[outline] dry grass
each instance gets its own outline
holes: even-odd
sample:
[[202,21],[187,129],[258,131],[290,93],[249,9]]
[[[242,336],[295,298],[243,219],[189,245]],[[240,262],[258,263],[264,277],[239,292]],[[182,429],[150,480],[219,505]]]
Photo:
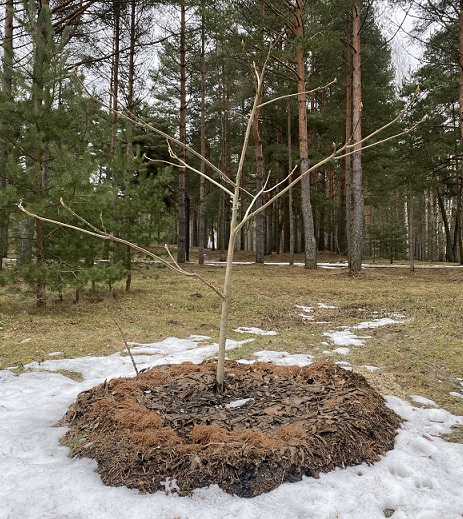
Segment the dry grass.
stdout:
[[[368,377],[382,393],[393,393],[403,396],[418,394],[432,399],[453,413],[463,414],[463,400],[448,394],[460,388],[457,378],[463,377],[463,298],[461,294],[463,269],[421,269],[413,273],[405,268],[381,268],[365,269],[353,278],[344,269],[308,271],[300,267],[265,265],[238,265],[234,272],[234,296],[230,326],[230,338],[242,339],[243,335],[232,331],[239,326],[254,326],[277,331],[278,336],[257,336],[254,341],[229,354],[234,358],[251,357],[254,351],[268,349],[311,354],[325,359],[326,339],[323,333],[344,325],[348,326],[393,312],[405,315],[410,322],[361,331],[358,335],[371,335],[363,347],[351,347],[349,355],[329,355],[334,360],[346,360]],[[112,296],[107,293],[87,294],[79,304],[73,304],[71,293],[61,302],[50,298],[47,309],[35,309],[33,295],[20,285],[0,287],[0,369],[48,359],[51,352],[62,352],[58,357],[70,358],[85,355],[106,355],[122,350],[124,345],[114,319],[120,323],[127,340],[139,342],[155,342],[169,336],[186,337],[191,334],[207,335],[217,341],[220,301],[215,294],[195,279],[180,277],[167,269],[153,266],[140,268],[135,274],[132,293],[124,293],[121,285]],[[199,266],[192,264],[191,269],[196,270],[218,287],[222,286],[224,270],[216,266]],[[302,320],[295,305],[316,306],[317,302],[332,305],[337,309],[314,309],[315,321],[328,321],[324,325]],[[382,370],[369,376],[362,365],[382,366]]]

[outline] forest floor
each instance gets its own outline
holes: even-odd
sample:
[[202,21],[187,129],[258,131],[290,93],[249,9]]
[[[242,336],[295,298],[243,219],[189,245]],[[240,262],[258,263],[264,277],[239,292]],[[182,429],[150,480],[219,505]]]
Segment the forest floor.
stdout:
[[[224,395],[213,393],[214,371],[212,360],[196,367],[190,364],[144,371],[140,378],[111,380],[81,394],[69,410],[64,421],[71,428],[63,440],[75,455],[95,457],[103,482],[117,486],[122,484],[152,493],[175,476],[184,493],[215,483],[230,493],[248,497],[272,490],[283,482],[363,462],[372,463],[392,447],[400,418],[385,406],[379,394],[395,396],[428,406],[443,407],[455,414],[463,414],[463,339],[461,286],[463,269],[424,264],[414,272],[403,266],[379,269],[371,265],[352,277],[342,263],[327,256],[315,272],[284,264],[284,258],[272,257],[263,265],[253,264],[249,255],[238,255],[234,275],[230,337],[250,338],[228,352],[228,373],[233,372]],[[196,278],[181,277],[158,265],[140,263],[134,273],[133,291],[127,293],[117,287],[110,292],[88,292],[76,304],[70,292],[61,300],[50,296],[46,309],[35,309],[32,294],[18,281],[5,283],[0,289],[0,368],[23,373],[29,362],[89,355],[102,356],[126,350],[128,343],[141,347],[169,337],[199,336],[217,341],[220,304],[218,296]],[[234,363],[258,358],[263,351],[272,352],[282,361],[296,359],[312,362],[307,368],[274,367],[270,364]],[[211,254],[206,265],[187,264],[220,289],[224,271]],[[461,426],[446,438],[461,443]],[[63,372],[67,376],[79,380],[80,372]],[[159,475],[155,482],[152,475],[154,469]]]
[[[408,267],[382,268],[365,268],[357,276],[350,276],[346,268],[322,268],[312,271],[300,267],[278,264],[287,260],[287,256],[271,255],[264,265],[238,264],[233,271],[233,300],[230,319],[230,338],[244,337],[234,329],[244,326],[273,330],[278,335],[260,335],[228,354],[231,359],[252,359],[255,352],[266,349],[295,354],[309,354],[316,360],[329,359],[335,362],[347,362],[383,394],[394,394],[402,398],[414,394],[423,395],[453,413],[463,415],[463,398],[456,396],[462,390],[463,366],[463,268],[425,264],[412,273]],[[0,285],[0,369],[45,360],[59,350],[58,358],[71,358],[87,355],[108,355],[124,349],[124,340],[147,343],[170,337],[186,337],[191,334],[206,335],[218,341],[220,301],[217,295],[195,278],[183,277],[159,265],[139,265],[133,273],[132,292],[126,293],[121,282],[111,293],[104,290],[86,293],[76,305],[73,292],[65,293],[62,301],[51,293],[46,309],[36,309],[33,293],[18,281]],[[224,270],[215,264],[197,265],[193,254],[188,269],[199,273],[218,288],[222,288]],[[362,322],[397,316],[403,316],[390,324],[366,329],[355,329]],[[335,266],[340,260],[336,255],[321,255],[319,261]],[[237,252],[236,261],[252,261],[253,255]],[[208,253],[208,261],[218,260],[218,253]]]

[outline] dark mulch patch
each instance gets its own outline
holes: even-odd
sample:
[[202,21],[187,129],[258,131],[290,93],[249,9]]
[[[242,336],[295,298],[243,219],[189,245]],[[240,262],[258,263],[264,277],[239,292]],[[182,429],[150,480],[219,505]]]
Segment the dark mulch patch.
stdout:
[[156,367],[141,373],[139,379],[121,378],[112,380],[80,394],[61,422],[71,427],[61,441],[70,447],[73,456],[94,458],[98,463],[97,471],[106,485],[124,486],[151,493],[170,486],[184,496],[197,488],[217,483],[224,491],[249,498],[268,491],[285,482],[299,481],[303,475],[316,477],[335,468],[375,462],[393,446],[400,419],[361,375],[350,372],[328,362],[318,362],[305,367],[282,367],[268,363],[242,364],[228,361],[224,393],[214,392],[216,361],[208,361],[198,365],[189,363]]

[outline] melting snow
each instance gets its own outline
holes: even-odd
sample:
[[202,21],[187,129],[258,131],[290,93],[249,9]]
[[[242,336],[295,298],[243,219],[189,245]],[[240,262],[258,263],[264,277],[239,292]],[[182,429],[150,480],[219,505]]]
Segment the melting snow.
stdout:
[[[442,409],[416,408],[396,397],[387,397],[387,404],[406,420],[397,437],[395,448],[371,467],[364,464],[323,474],[317,479],[304,477],[301,482],[284,484],[271,492],[249,499],[227,495],[216,486],[197,490],[189,497],[179,497],[171,493],[177,483],[173,480],[165,481],[165,491],[144,495],[126,487],[106,487],[94,471],[96,464],[93,460],[68,458],[69,450],[58,442],[66,429],[54,426],[80,392],[113,377],[133,375],[130,358],[126,355],[114,354],[107,357],[87,357],[72,359],[55,359],[26,366],[30,371],[16,376],[7,369],[0,372],[0,517],[7,519],[94,519],[123,519],[139,517],[162,519],[215,519],[219,517],[233,519],[334,519],[384,519],[384,509],[392,509],[396,519],[458,519],[463,512],[463,495],[461,488],[463,445],[444,442],[438,435],[450,432],[450,427],[456,424],[463,425],[463,417],[454,416]],[[216,345],[198,346],[196,336],[195,340],[170,338],[161,342],[133,347],[136,361],[140,368],[161,364],[165,362],[178,363],[188,360],[199,362],[210,355]],[[255,357],[281,363],[308,364],[312,357],[281,352],[261,351]],[[60,374],[44,371],[63,369],[81,372],[85,378],[83,382],[74,381]],[[237,347],[240,342],[230,341],[227,347]]]

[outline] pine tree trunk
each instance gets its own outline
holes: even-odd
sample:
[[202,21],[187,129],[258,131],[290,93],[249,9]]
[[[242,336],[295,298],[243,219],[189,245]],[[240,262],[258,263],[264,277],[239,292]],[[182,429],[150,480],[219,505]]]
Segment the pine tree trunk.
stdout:
[[[37,40],[34,51],[33,91],[34,101],[33,103],[35,116],[39,121],[43,114],[45,93],[46,86],[45,81],[46,71],[49,64],[49,58],[47,50],[50,36],[48,32],[48,28],[50,24],[50,10],[48,0],[41,0],[37,16]],[[36,303],[38,307],[44,307],[46,304],[45,292],[46,288],[46,280],[45,269],[46,265],[45,246],[45,238],[44,225],[43,221],[37,219],[35,223],[35,238],[37,271],[38,273],[36,285]],[[40,199],[43,195],[47,187],[48,173],[48,166],[44,155],[46,148],[46,143],[40,142],[34,152],[35,192],[36,196]],[[39,127],[36,132],[40,135]]]
[[[306,100],[305,75],[305,59],[303,47],[300,41],[297,46],[297,53],[296,57],[297,63],[298,110],[299,128],[299,149],[301,174],[305,173],[309,168],[308,149],[307,110]],[[301,205],[304,228],[305,268],[311,269],[315,269],[317,265],[316,260],[316,242],[315,238],[313,212],[310,196],[310,175],[305,175],[301,180]],[[302,39],[304,35],[303,26],[303,0],[296,0],[295,10],[296,22],[295,30],[296,38]]]
[[[129,113],[133,113],[134,109],[134,92],[135,70],[135,55],[136,33],[136,0],[131,0],[130,7],[130,37],[129,62],[127,92],[127,108]],[[130,178],[133,173],[133,124],[129,121],[127,121],[126,131],[127,161],[126,175],[128,178],[123,178],[124,188],[124,196],[128,201],[130,198],[130,187],[131,183]],[[126,277],[125,290],[130,292],[132,277],[132,248],[127,245],[124,256],[124,265],[126,272]],[[133,224],[129,215],[125,218],[124,225],[127,235],[130,228]]]
[[[252,129],[253,135],[256,166],[256,193],[259,193],[262,189],[264,181],[264,167],[263,146],[259,131],[259,121],[260,111],[258,108],[254,115]],[[260,212],[255,218],[255,252],[256,263],[264,263],[265,247],[265,222],[264,213]],[[263,50],[264,44],[264,29],[262,25],[264,18],[264,2],[260,1],[260,29],[261,45]],[[256,209],[260,208],[263,204],[263,195],[257,197],[255,205]],[[262,50],[259,54],[259,73],[261,73],[262,63]],[[262,89],[258,94],[258,104],[260,105],[262,101]]]
[[[262,190],[264,179],[264,167],[263,146],[258,127],[259,123],[259,110],[257,110],[254,117],[252,128],[253,132],[254,146],[256,165],[256,193]],[[255,243],[256,263],[264,263],[265,243],[265,222],[263,212],[260,212],[255,218],[255,232],[256,234]],[[255,208],[258,209],[263,205],[262,194],[256,198]],[[258,101],[259,105],[262,101],[262,95]]]
[[113,2],[114,14],[114,28],[113,51],[113,55],[111,77],[111,105],[113,109],[112,118],[112,128],[110,149],[113,156],[116,150],[118,114],[119,80],[120,50],[120,27],[121,23],[120,18],[120,0],[116,0]]
[[[460,138],[463,143],[463,0],[460,0],[459,7],[459,19],[458,42],[459,78],[459,114]],[[462,265],[463,263],[463,250],[461,231],[462,226],[460,221],[459,229],[460,228],[459,244],[460,254],[459,260]],[[460,207],[463,202],[462,200],[463,180],[460,179],[459,202]],[[461,210],[460,212],[460,219],[461,217]]]
[[[5,16],[3,46],[3,59],[2,88],[3,92],[6,97],[11,99],[12,93],[13,48],[13,21],[14,5],[13,0],[7,0],[5,3]],[[0,210],[0,271],[3,266],[3,258],[7,257],[8,251],[9,209],[6,207]],[[7,177],[5,171],[10,151],[8,144],[4,143],[0,152],[0,190],[5,190],[7,186]],[[0,123],[0,127],[4,127],[4,123]]]
[[[205,47],[206,34],[205,33],[205,1],[202,0],[201,5],[201,103],[200,126],[200,140],[201,156],[205,159],[206,151],[206,70]],[[205,178],[200,175],[199,184],[199,197],[198,220],[198,262],[200,265],[204,264],[205,232]],[[201,160],[201,171],[202,175],[206,175],[206,164]]]
[[354,273],[360,271],[362,267],[363,243],[364,203],[362,180],[362,146],[361,142],[362,136],[362,90],[360,41],[361,19],[361,4],[359,0],[354,6],[353,13],[353,78],[352,82],[353,100],[353,110],[352,114],[354,151],[352,161],[352,181],[351,185],[352,207],[351,229],[349,233],[350,237],[349,266],[350,271]]
[[[293,195],[293,191],[290,187],[288,194],[288,208],[289,230],[289,264],[292,265],[294,264],[295,245],[295,233],[294,216]],[[292,142],[291,119],[290,101],[288,99],[287,112],[287,136],[288,158],[288,174],[292,172],[293,168],[292,151]]]
[[[180,5],[181,14],[180,29],[180,103],[179,126],[179,139],[182,144],[186,144],[186,10],[185,3],[183,0]],[[187,230],[186,213],[186,172],[185,167],[180,166],[178,176],[178,236],[177,241],[178,245],[177,256],[178,263],[186,263],[188,254],[186,248],[186,234]],[[186,160],[186,152],[183,146],[179,151],[179,156],[181,160]]]

